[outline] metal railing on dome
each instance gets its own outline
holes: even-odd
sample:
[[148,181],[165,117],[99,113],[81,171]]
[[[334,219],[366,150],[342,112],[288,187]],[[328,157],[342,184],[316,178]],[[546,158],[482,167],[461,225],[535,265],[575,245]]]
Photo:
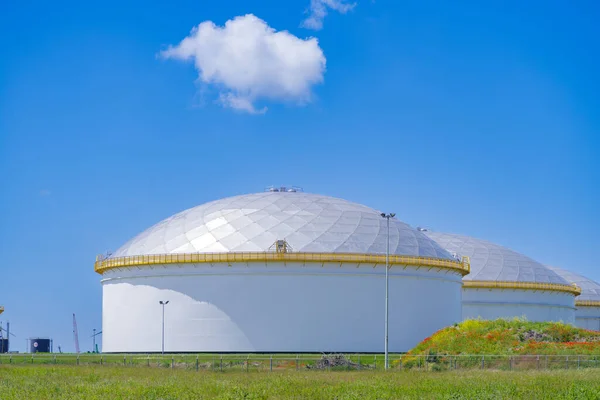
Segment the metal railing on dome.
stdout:
[[509,289],[532,290],[567,292],[576,296],[581,295],[581,290],[577,285],[573,284],[540,283],[536,282],[499,281],[488,281],[466,280],[462,283],[464,288],[482,289]]
[[596,300],[576,300],[575,305],[581,307],[600,307],[600,301]]
[[[344,263],[361,264],[365,263],[385,266],[387,256],[378,254],[330,253],[317,253],[295,252],[282,253],[272,252],[231,252],[229,253],[201,253],[167,254],[128,256],[109,258],[98,256],[95,263],[95,271],[100,274],[111,269],[151,265],[157,265],[191,263],[207,263],[211,264],[220,263],[228,264],[233,263],[275,262],[312,263]],[[458,260],[413,256],[389,255],[389,266],[413,266],[445,269],[458,272],[464,276],[470,272],[470,262],[468,257]]]

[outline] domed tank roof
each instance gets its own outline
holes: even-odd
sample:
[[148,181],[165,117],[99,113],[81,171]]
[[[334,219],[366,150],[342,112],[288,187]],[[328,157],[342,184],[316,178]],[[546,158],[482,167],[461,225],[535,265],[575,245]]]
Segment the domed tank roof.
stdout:
[[581,294],[575,299],[578,301],[600,301],[600,284],[588,278],[573,272],[562,269],[557,267],[547,266],[550,269],[559,275],[564,279],[570,283],[574,283],[581,288]]
[[[243,195],[217,200],[186,210],[162,221],[133,238],[110,257],[157,254],[231,252],[268,252],[277,240],[285,240],[294,252],[385,254],[387,231],[386,222],[380,212],[365,206],[336,198],[301,192],[276,191]],[[422,233],[397,219],[390,219],[390,254],[454,259],[450,254]]]
[[566,280],[545,266],[524,255],[502,246],[486,241],[462,235],[435,232],[423,230],[426,235],[452,254],[470,257],[471,273],[463,278],[464,280],[483,281],[501,281],[570,284]]

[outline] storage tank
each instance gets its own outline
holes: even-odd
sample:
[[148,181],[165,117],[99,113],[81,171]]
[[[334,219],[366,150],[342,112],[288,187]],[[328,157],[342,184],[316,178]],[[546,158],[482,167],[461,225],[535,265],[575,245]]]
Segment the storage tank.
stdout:
[[[295,190],[275,188],[265,192],[225,198],[188,209],[162,221],[133,238],[111,256],[96,258],[95,271],[102,275],[103,295],[103,352],[162,352],[162,339],[165,352],[381,352],[384,348],[384,322],[387,222],[382,213],[371,208],[344,200]],[[454,259],[450,254],[420,232],[393,217],[389,222],[389,351],[406,351],[434,332],[461,320],[461,279],[469,270],[468,261]]]
[[531,321],[561,321],[568,323],[575,323],[575,296],[580,294],[580,289],[545,266],[526,256],[505,247],[483,240],[461,235],[436,232],[421,229],[427,236],[454,255],[470,257],[471,273],[463,278],[463,319],[480,317],[486,319],[524,317]]
[[579,327],[591,330],[600,331],[600,284],[582,275],[556,267],[548,266],[548,267],[569,282],[576,285],[581,288],[581,294],[575,298],[575,324]]
[[9,340],[5,338],[1,338],[3,339],[0,339],[0,353],[7,353],[9,350]]
[[30,338],[29,343],[30,353],[50,353],[52,349],[52,340],[47,338]]
[[[6,353],[10,351],[9,344],[9,339],[11,335],[10,332],[10,324],[11,323],[7,322],[5,330],[1,322],[0,323],[0,353]],[[0,314],[4,311],[4,307],[0,306]]]

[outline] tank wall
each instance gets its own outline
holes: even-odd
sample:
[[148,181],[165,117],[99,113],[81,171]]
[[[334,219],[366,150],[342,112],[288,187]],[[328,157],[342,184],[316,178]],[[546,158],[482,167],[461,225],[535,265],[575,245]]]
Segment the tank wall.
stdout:
[[577,307],[575,314],[575,322],[576,326],[582,328],[591,330],[600,331],[600,307]]
[[[161,300],[170,300],[165,309],[165,352],[383,352],[384,345],[385,268],[368,265],[294,265],[288,262],[287,266],[270,264],[266,265],[174,265],[108,271],[103,277],[103,352],[161,352]],[[405,269],[393,268],[390,273],[389,348],[392,352],[406,351],[439,329],[461,320],[461,277],[458,273],[409,267]]]
[[463,319],[478,318],[489,319],[523,317],[530,321],[560,321],[571,324],[575,322],[575,296],[566,293],[547,291],[519,290],[463,288]]

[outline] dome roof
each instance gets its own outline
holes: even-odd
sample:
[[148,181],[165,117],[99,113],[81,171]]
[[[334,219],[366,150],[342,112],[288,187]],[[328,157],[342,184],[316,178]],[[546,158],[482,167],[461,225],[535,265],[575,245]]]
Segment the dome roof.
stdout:
[[583,276],[557,267],[547,266],[550,269],[556,273],[564,279],[570,283],[576,284],[581,290],[581,294],[575,299],[579,301],[583,300],[596,301],[600,301],[600,284],[590,279]]
[[526,256],[505,247],[483,240],[461,235],[424,231],[427,236],[435,241],[442,247],[453,254],[470,257],[471,273],[463,278],[464,280],[483,281],[500,281],[523,282],[569,284],[566,280],[545,266]]
[[[294,252],[382,254],[386,253],[386,221],[378,211],[362,205],[336,198],[300,192],[264,192],[226,198],[207,203],[184,211],[162,221],[133,238],[114,253],[112,257],[155,254],[231,252],[268,252],[276,240],[286,240]],[[419,231],[396,219],[390,219],[390,254],[454,259],[451,255]]]

